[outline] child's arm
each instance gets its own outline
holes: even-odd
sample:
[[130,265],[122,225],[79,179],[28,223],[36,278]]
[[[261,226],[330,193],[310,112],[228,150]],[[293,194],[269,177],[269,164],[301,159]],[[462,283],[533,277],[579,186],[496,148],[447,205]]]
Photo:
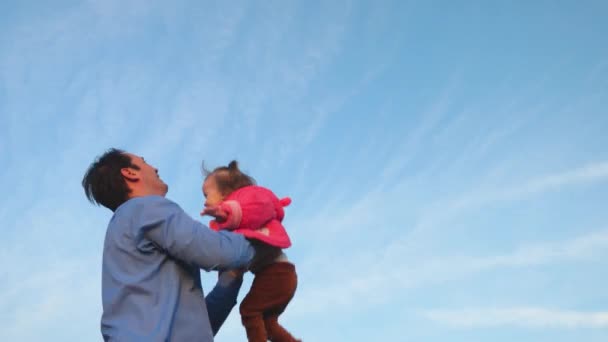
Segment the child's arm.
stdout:
[[225,201],[216,206],[211,207],[207,207],[201,212],[201,216],[208,215],[216,218],[210,222],[210,227],[214,230],[218,231],[224,229],[232,230],[238,228],[241,220],[242,215],[240,206],[237,201],[232,200],[228,200],[230,201]]
[[234,195],[234,199],[240,207],[242,218],[239,224],[239,229],[256,230],[262,228],[272,220],[282,221],[284,214],[283,207],[290,203],[290,199],[279,200],[275,194],[269,189],[259,186],[252,186],[243,189]]
[[257,229],[261,228],[271,220],[275,219],[282,220],[283,216],[283,207],[289,204],[290,200],[286,199],[279,200],[270,190],[257,186],[251,186],[240,190],[236,193],[230,199],[223,202],[217,207],[203,210],[202,215],[206,214],[217,218],[209,224],[214,230],[227,229]]
[[225,222],[228,216],[228,213],[219,206],[215,206],[213,207],[205,207],[202,212],[201,210],[200,216],[204,216],[206,215],[214,217],[217,222]]

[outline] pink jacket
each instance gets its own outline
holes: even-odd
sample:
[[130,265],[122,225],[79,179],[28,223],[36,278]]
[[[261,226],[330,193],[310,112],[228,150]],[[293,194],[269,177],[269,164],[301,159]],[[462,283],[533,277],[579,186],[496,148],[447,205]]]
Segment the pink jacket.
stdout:
[[287,233],[284,227],[281,223],[284,217],[284,208],[291,203],[291,199],[287,197],[280,199],[270,190],[266,188],[258,186],[246,186],[235,191],[226,198],[219,206],[223,211],[227,213],[227,217],[225,221],[221,222],[214,220],[210,221],[210,227],[214,230],[218,231],[224,229],[228,229],[241,234],[247,237],[259,240],[276,247],[283,248],[287,248],[291,246],[291,242]]

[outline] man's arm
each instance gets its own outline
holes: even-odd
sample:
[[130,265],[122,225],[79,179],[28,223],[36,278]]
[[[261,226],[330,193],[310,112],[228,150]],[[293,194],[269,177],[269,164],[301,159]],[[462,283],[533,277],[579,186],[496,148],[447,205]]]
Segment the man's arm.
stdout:
[[243,279],[243,274],[236,271],[224,271],[219,273],[218,282],[211,292],[205,297],[206,304],[213,335],[215,336],[237,302],[237,298]]
[[188,215],[175,203],[159,196],[150,196],[137,208],[137,212],[134,216],[135,223],[141,233],[160,248],[173,257],[194,265],[205,270],[242,268],[247,266],[255,254],[254,249],[243,236],[226,231],[216,232],[209,229],[201,223],[194,220]]

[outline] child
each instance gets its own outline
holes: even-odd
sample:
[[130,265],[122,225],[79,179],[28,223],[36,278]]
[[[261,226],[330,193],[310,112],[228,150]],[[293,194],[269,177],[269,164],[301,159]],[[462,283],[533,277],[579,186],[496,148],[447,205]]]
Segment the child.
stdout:
[[290,240],[281,222],[284,216],[283,208],[292,202],[289,198],[278,199],[272,191],[255,185],[254,179],[240,171],[236,161],[231,161],[227,167],[219,167],[210,172],[203,168],[206,176],[203,185],[203,193],[206,199],[205,208],[200,215],[212,215],[215,219],[210,222],[210,227],[215,230],[229,229],[248,237],[256,249],[256,256],[250,268],[255,276],[250,290],[240,305],[241,318],[249,341],[262,342],[269,340],[276,342],[289,341],[298,341],[278,323],[278,318],[293,297],[297,286],[297,276],[294,265],[290,263],[281,249],[291,247]]

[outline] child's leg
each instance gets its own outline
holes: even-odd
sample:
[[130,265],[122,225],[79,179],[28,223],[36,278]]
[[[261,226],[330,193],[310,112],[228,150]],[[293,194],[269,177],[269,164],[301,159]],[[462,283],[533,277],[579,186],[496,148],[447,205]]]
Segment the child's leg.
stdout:
[[261,280],[256,276],[253,281],[252,286],[249,292],[243,300],[240,306],[240,312],[243,326],[245,327],[247,336],[249,342],[267,342],[267,335],[263,317],[264,304],[263,299],[259,298],[258,293],[254,290],[259,288],[259,284],[256,288],[256,284]]
[[275,305],[264,313],[264,321],[269,340],[275,342],[293,342],[297,341],[291,334],[278,323],[278,317],[285,309],[293,297],[295,293],[297,285],[297,277],[294,265],[290,263],[277,263],[273,270],[275,281],[275,287],[274,291],[275,295]]
[[278,316],[266,316],[264,321],[268,335],[269,340],[273,342],[295,342],[300,341],[296,339],[286,330],[278,323]]
[[[249,292],[244,299],[240,307],[242,322],[246,329],[249,341],[265,341],[268,336],[264,320],[265,316],[278,316],[285,308],[295,293],[297,282],[297,278],[294,265],[290,263],[279,262],[268,266],[256,274]],[[271,324],[271,329],[275,326]],[[275,340],[270,336],[271,340]]]

